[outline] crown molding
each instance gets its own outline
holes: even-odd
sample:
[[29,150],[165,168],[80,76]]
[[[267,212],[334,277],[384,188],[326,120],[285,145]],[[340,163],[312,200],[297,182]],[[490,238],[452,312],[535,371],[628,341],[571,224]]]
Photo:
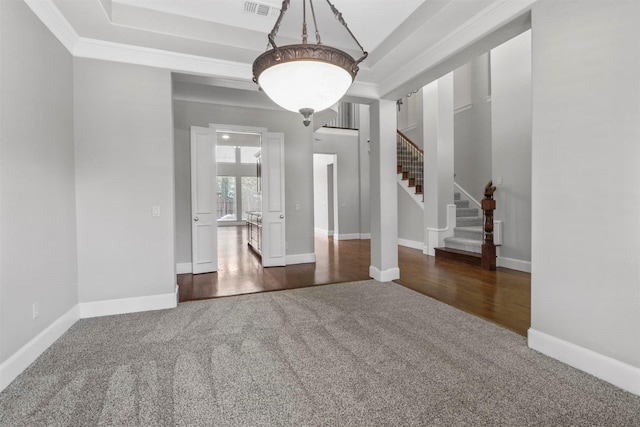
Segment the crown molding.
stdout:
[[55,5],[52,0],[24,0],[27,5],[33,12],[63,45],[73,56],[75,46],[79,39],[79,35]]
[[172,71],[211,75],[220,77],[238,79],[250,81],[252,74],[250,65],[241,63],[168,51],[86,38],[80,38],[73,52],[75,57],[95,59],[135,64],[167,69]]
[[[125,44],[80,37],[56,6],[52,0],[24,0],[34,13],[74,57],[95,59],[134,64],[166,69],[172,71],[206,75],[250,82],[252,77],[251,64],[242,63]],[[393,99],[397,92],[405,93],[405,86],[416,85],[422,86],[428,82],[420,81],[420,76],[438,66],[462,50],[518,17],[528,12],[533,4],[539,0],[499,0],[483,10],[483,12],[456,29],[434,46],[424,51],[413,60],[394,72],[386,75],[377,82],[354,81],[346,96],[350,101],[367,104],[382,97]]]
[[[493,3],[464,24],[454,30],[432,47],[424,51],[414,59],[393,73],[386,76],[379,84],[381,95],[387,97],[398,87],[416,77],[426,70],[434,68],[457,53],[520,16],[527,13],[538,0],[520,0],[516,1],[502,0]],[[395,94],[389,98],[394,98]]]

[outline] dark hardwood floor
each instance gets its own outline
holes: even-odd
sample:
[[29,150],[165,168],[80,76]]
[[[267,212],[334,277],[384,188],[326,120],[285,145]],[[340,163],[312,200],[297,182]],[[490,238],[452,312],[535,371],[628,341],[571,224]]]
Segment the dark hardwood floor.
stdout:
[[[316,235],[316,263],[291,265],[286,267],[261,268],[260,257],[247,246],[245,227],[219,227],[218,232],[219,269],[217,273],[193,275],[189,274],[178,275],[179,293],[180,302],[259,292],[289,289],[369,279],[370,245],[368,240],[349,240],[335,241],[330,237]],[[436,260],[432,257],[423,255],[421,251],[399,246],[399,263],[401,278],[395,281],[401,285],[498,324],[525,336],[530,324],[530,274],[501,268],[496,271],[486,271],[476,267],[449,261]]]

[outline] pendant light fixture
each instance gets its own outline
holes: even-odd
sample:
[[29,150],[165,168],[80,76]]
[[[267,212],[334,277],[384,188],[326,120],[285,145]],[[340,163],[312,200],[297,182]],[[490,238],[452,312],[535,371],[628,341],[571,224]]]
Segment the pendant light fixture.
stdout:
[[[291,0],[284,0],[277,20],[268,38],[271,49],[259,56],[253,63],[253,81],[258,84],[271,100],[286,110],[299,112],[303,115],[305,127],[310,124],[310,116],[316,111],[320,111],[330,107],[339,101],[351,85],[359,69],[358,66],[368,55],[348,27],[341,14],[329,0],[327,2],[337,20],[341,23],[364,54],[357,60],[350,55],[339,49],[322,44],[317,24],[312,0],[303,0],[302,44],[277,46],[274,39]],[[314,26],[316,43],[308,43],[306,16],[307,1],[310,7]]]

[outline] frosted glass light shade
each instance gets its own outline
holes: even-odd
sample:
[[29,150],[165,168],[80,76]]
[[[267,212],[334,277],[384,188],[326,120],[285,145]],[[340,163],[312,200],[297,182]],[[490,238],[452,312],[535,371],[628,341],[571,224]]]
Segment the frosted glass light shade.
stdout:
[[353,80],[351,74],[341,67],[324,62],[307,60],[298,60],[300,61],[287,62],[272,66],[261,73],[258,80],[260,86],[270,99],[283,108],[291,111],[298,112],[302,109],[309,108],[317,112],[329,108],[340,100],[349,88]]
[[356,76],[358,69],[356,61],[348,54],[338,49],[329,46],[316,44],[297,44],[277,47],[262,54],[253,63],[254,80],[271,100],[283,108],[295,112],[302,112],[305,117],[314,112],[326,109],[338,102],[346,92]]

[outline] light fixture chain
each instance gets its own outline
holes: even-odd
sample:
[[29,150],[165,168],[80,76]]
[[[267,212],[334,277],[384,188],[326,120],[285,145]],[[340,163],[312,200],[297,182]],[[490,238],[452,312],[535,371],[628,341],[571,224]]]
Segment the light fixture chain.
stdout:
[[321,40],[317,23],[316,18],[315,12],[313,4],[313,0],[309,0],[309,1],[311,8],[314,25],[315,33],[316,40],[317,44],[321,44]]
[[302,38],[302,42],[303,44],[307,44],[308,38],[307,32],[306,13],[306,0],[303,0],[303,21]]
[[344,19],[341,12],[328,0],[326,1],[329,5],[336,18],[345,28],[351,36],[363,53],[362,57],[355,62],[358,64],[364,60],[368,55],[368,51],[367,53],[354,35],[349,28]]
[[283,0],[279,16],[272,30],[268,36],[269,43],[273,46],[274,49],[277,49],[277,47],[274,40],[277,34],[280,25],[285,13],[289,6],[290,0]]

